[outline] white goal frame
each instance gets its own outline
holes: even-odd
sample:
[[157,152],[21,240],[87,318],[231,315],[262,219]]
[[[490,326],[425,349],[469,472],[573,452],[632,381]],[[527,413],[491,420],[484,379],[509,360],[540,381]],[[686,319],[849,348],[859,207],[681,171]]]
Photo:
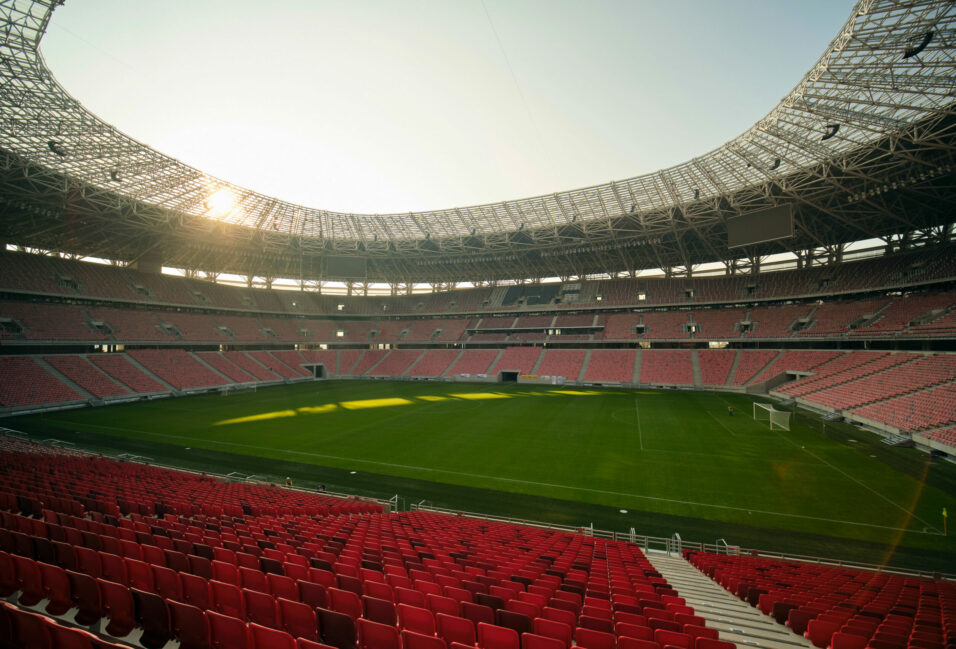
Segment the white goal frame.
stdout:
[[755,421],[768,421],[772,431],[775,427],[782,430],[790,431],[790,418],[791,414],[789,411],[773,409],[772,404],[753,402],[753,417]]

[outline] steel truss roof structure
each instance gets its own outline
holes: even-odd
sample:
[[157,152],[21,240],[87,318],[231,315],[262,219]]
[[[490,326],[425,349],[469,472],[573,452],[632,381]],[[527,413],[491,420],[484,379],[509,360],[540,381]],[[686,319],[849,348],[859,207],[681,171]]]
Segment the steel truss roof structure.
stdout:
[[[956,5],[949,0],[863,0],[812,69],[771,112],[743,134],[717,149],[673,168],[602,185],[500,203],[406,214],[345,214],[300,206],[262,195],[209,176],[128,137],[86,110],[55,81],[37,49],[59,0],[0,0],[0,242],[132,262],[150,259],[185,269],[314,280],[342,278],[342,258],[358,259],[363,280],[394,283],[477,281],[612,274],[656,267],[689,269],[704,262],[724,262],[729,270],[742,258],[756,259],[772,252],[820,249],[866,238],[926,234],[950,241],[956,197],[953,168],[956,127]],[[795,231],[791,239],[739,249],[727,247],[726,219],[777,205],[792,205]],[[223,189],[234,197],[234,208],[220,215],[209,199]]]

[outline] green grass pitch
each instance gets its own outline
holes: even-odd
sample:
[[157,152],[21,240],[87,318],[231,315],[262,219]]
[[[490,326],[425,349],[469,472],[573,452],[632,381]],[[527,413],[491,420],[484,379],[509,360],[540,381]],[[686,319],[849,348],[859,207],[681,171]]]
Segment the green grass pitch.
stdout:
[[676,530],[686,539],[711,542],[718,538],[751,547],[946,570],[956,556],[951,537],[943,536],[942,507],[955,511],[956,466],[910,449],[895,449],[879,443],[874,435],[845,425],[826,424],[804,413],[794,417],[789,433],[752,420],[752,398],[743,395],[684,391],[636,391],[529,385],[362,381],[323,381],[225,395],[209,395],[46,414],[9,420],[8,426],[94,448],[132,451],[174,464],[225,472],[239,470],[276,480],[290,473],[298,484],[381,497],[400,496],[442,506],[621,531],[667,536]]

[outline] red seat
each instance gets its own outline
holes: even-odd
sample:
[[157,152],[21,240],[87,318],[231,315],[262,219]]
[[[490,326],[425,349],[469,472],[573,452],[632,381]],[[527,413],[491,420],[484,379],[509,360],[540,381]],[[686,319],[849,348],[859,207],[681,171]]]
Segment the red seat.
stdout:
[[232,584],[212,580],[208,582],[210,597],[211,608],[220,614],[244,620],[245,616],[244,601],[241,590],[236,586]]
[[152,566],[140,560],[128,558],[123,558],[126,565],[127,580],[127,586],[148,592],[154,591],[154,584]]
[[298,600],[308,604],[313,608],[326,608],[326,594],[325,587],[319,584],[299,579],[296,583],[298,591]]
[[448,649],[445,640],[441,637],[425,635],[406,630],[401,632],[402,646],[403,649]]
[[20,589],[16,580],[15,569],[11,556],[5,552],[0,552],[0,598],[4,598],[8,597]]
[[837,632],[843,624],[843,622],[832,621],[818,618],[809,621],[805,635],[816,647],[825,648],[829,646],[832,635]]
[[662,647],[669,646],[677,647],[681,649],[694,649],[695,641],[693,637],[685,633],[663,629],[655,629],[655,639]]
[[529,633],[524,633],[520,636],[522,649],[567,649],[567,646],[560,640],[555,638]]
[[330,610],[348,615],[352,620],[356,620],[362,616],[363,610],[361,600],[358,595],[353,592],[336,588],[326,588],[326,595],[328,606]]
[[152,567],[154,588],[156,593],[160,595],[167,600],[181,600],[181,585],[179,575],[173,570],[162,566],[154,565]]
[[654,630],[650,627],[624,622],[618,622],[615,626],[615,631],[618,636],[623,636],[645,640],[654,640]]
[[719,633],[717,629],[708,627],[689,624],[684,624],[683,632],[689,635],[693,638],[704,637],[715,639],[719,639]]
[[460,613],[460,605],[459,601],[453,598],[445,596],[433,594],[428,594],[426,597],[426,607],[434,613],[442,612],[449,615],[458,616]]
[[100,552],[99,555],[101,567],[101,578],[118,584],[127,585],[128,581],[125,560],[120,556],[108,553]]
[[405,604],[400,604],[397,606],[398,620],[398,625],[400,629],[407,630],[426,635],[435,635],[436,629],[434,616],[432,612],[425,608],[416,607]]
[[170,617],[170,625],[172,633],[180,643],[180,649],[206,649],[209,645],[209,634],[208,621],[202,610],[192,605],[176,601],[167,601]]
[[354,649],[356,642],[355,624],[352,618],[346,614],[320,608],[315,611],[318,615],[320,635],[325,643],[339,649]]
[[17,609],[13,607],[4,607],[4,611],[9,611],[12,623],[12,641],[11,646],[16,647],[43,649],[59,649],[52,647],[46,628],[47,624],[46,618],[38,614]]
[[546,619],[557,621],[567,624],[573,628],[577,626],[577,614],[572,611],[550,607],[546,607],[542,609],[541,616]]
[[207,618],[210,635],[210,642],[212,649],[249,649],[246,625],[242,620],[231,616],[221,614],[208,609],[205,613]]
[[289,634],[280,630],[263,626],[253,622],[248,625],[248,649],[296,649],[296,643],[294,638]]
[[144,631],[138,642],[148,649],[159,649],[165,645],[172,636],[170,626],[169,613],[165,601],[159,596],[150,592],[146,592],[131,587],[130,591],[134,604],[135,618]]
[[616,638],[613,634],[586,628],[579,627],[575,629],[574,636],[576,645],[590,649],[615,649],[616,642]]
[[33,606],[43,600],[44,596],[41,573],[36,562],[32,559],[23,556],[13,555],[12,559],[17,586],[20,591],[18,602],[25,606]]
[[735,649],[736,645],[734,643],[705,637],[700,637],[695,640],[694,649]]
[[296,638],[303,637],[311,640],[318,641],[318,632],[317,619],[314,608],[306,603],[282,598],[277,599],[279,627]]
[[519,635],[513,629],[497,626],[483,622],[477,624],[478,645],[483,649],[520,649],[520,642]]
[[573,635],[573,628],[566,623],[545,618],[535,618],[533,621],[533,634],[543,636],[555,639],[561,642],[565,648],[570,647],[572,643]]
[[214,580],[238,586],[240,585],[240,579],[238,569],[234,564],[213,560],[211,564],[212,573],[211,578]]
[[254,590],[242,589],[242,594],[246,620],[264,626],[272,628],[276,627],[278,618],[276,602],[272,595]]
[[481,623],[494,624],[494,611],[490,607],[470,602],[461,602],[461,616],[470,620],[475,624]]
[[456,643],[472,646],[476,644],[476,636],[475,625],[471,620],[461,617],[453,616],[442,613],[438,613],[435,615],[438,634],[449,644]]
[[237,567],[239,578],[239,584],[241,588],[260,591],[261,592],[268,592],[268,585],[266,575],[258,569],[243,567]]
[[72,604],[78,609],[73,620],[78,624],[88,626],[97,622],[103,615],[101,599],[99,587],[94,577],[76,572],[67,571],[67,576],[70,583],[70,587]]
[[42,584],[42,594],[49,601],[44,609],[46,613],[56,616],[65,614],[72,606],[70,581],[66,573],[61,567],[44,563],[38,563]]
[[358,620],[357,626],[358,628],[359,648],[364,649],[401,649],[401,640],[398,631],[395,626],[375,622],[363,618]]
[[288,599],[295,599],[297,596],[297,588],[295,580],[287,576],[271,573],[267,575],[268,592],[272,594],[275,598],[282,597]]
[[595,617],[581,614],[578,618],[577,623],[579,627],[603,632],[613,634],[615,629],[613,621],[609,619]]
[[618,638],[617,649],[662,649],[656,641],[644,639],[635,638],[627,636],[622,636]]
[[100,593],[103,613],[109,620],[105,629],[108,634],[114,637],[121,638],[127,635],[137,626],[135,618],[135,611],[132,597],[128,588],[124,585],[102,579],[97,580]]
[[300,637],[296,639],[296,645],[297,649],[335,649],[337,648],[315,641]]
[[94,641],[99,642],[99,638],[81,629],[77,628],[64,627],[48,619],[45,626],[50,646],[56,649],[94,649],[98,649],[104,645],[99,644],[93,645]]
[[183,602],[190,604],[202,610],[210,609],[211,595],[208,581],[201,577],[187,573],[180,573],[179,577]]

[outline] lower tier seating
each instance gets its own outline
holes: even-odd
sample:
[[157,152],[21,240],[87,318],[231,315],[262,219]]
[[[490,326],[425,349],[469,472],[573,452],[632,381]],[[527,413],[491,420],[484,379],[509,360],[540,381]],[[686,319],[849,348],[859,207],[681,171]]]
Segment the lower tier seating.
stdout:
[[696,567],[731,593],[755,606],[822,649],[940,649],[953,646],[956,641],[956,584],[948,581],[937,581],[841,567],[746,556],[730,556],[699,552],[685,552],[686,558]]
[[[33,451],[32,444],[12,439],[0,442],[16,469],[0,475],[0,591],[0,643],[33,647],[112,646],[112,639],[158,649],[174,639],[182,647],[385,649],[569,649],[572,645],[588,649],[731,649],[658,573],[636,545],[571,533],[425,512],[382,514],[377,505],[272,487],[228,484],[206,477],[44,449]],[[104,487],[95,494],[88,485]]]

